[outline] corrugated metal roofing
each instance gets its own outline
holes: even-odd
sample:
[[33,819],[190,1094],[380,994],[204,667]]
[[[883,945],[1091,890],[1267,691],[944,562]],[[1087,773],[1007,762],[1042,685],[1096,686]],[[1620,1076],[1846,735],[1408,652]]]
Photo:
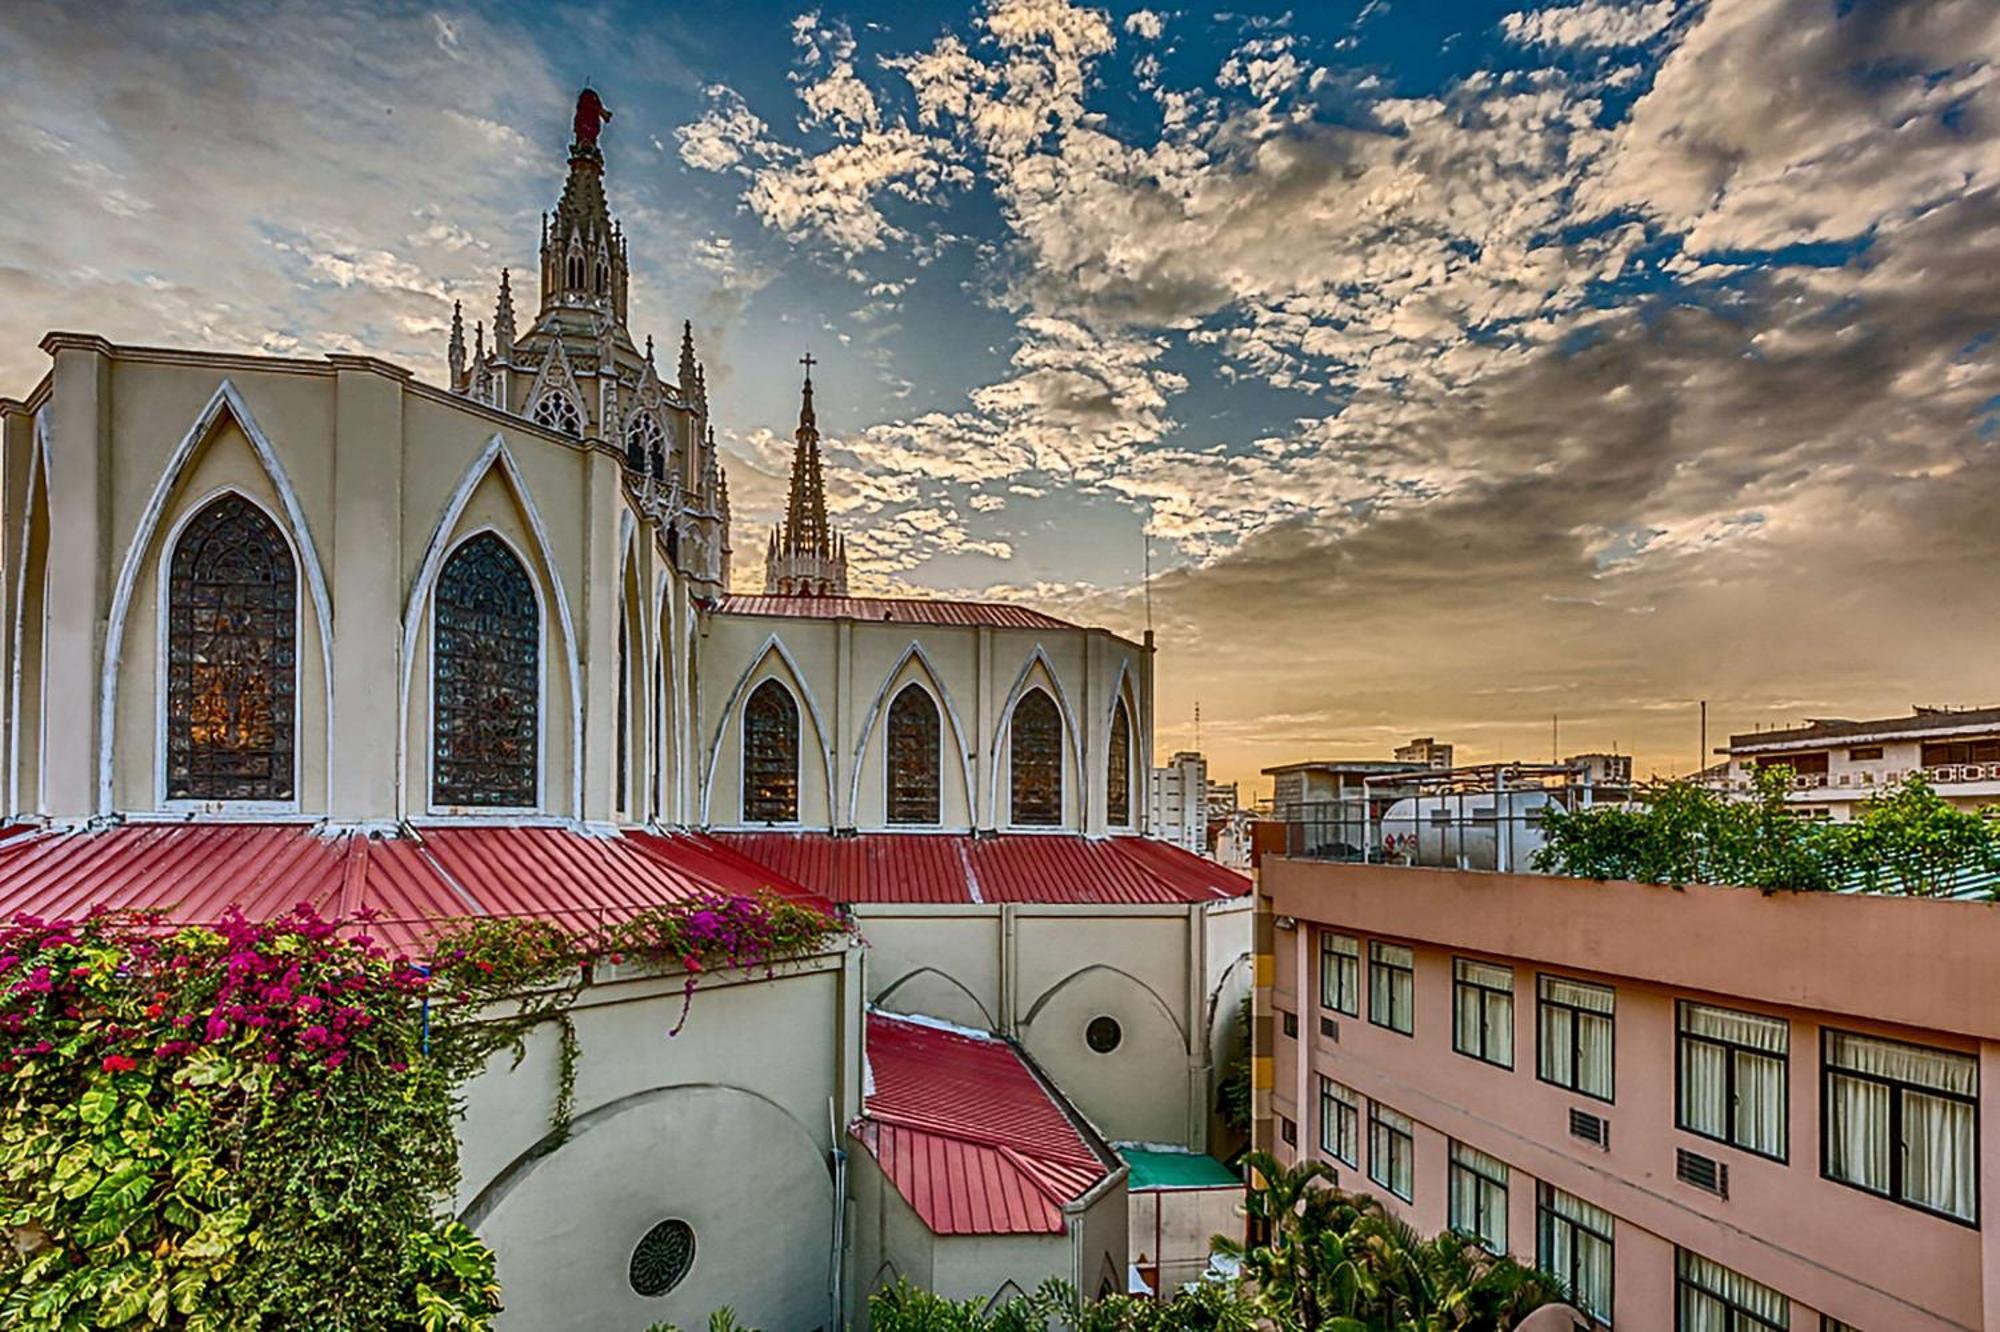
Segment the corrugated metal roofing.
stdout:
[[711,837],[827,899],[845,903],[1006,903],[1083,904],[1188,903],[1228,899],[1247,895],[1251,884],[1243,876],[1171,844],[1138,837],[1095,839],[1074,835],[1008,834],[981,837],[959,834],[873,833],[840,838],[826,833],[732,832]]
[[1052,1094],[1009,1043],[952,1032],[883,1014],[868,1016],[867,1053],[871,1083],[863,1117],[852,1131],[933,1233],[943,1235],[1061,1234],[1065,1229],[1062,1207],[1087,1193],[1110,1170]]
[[95,906],[161,911],[174,923],[210,923],[234,908],[250,919],[271,919],[302,904],[331,919],[373,912],[372,933],[396,948],[418,945],[440,921],[476,915],[534,917],[580,928],[627,918],[639,910],[712,892],[744,892],[766,887],[829,911],[831,904],[788,881],[744,863],[725,848],[706,848],[693,841],[640,834],[599,836],[559,827],[461,827],[425,829],[416,837],[344,833],[329,835],[311,826],[258,824],[124,825],[100,831],[46,833],[0,844],[0,920],[24,913],[52,919],[79,916]]
[[874,622],[1029,629],[1074,629],[1077,625],[1029,608],[1005,603],[920,598],[728,595],[717,601],[716,613],[801,618],[848,619]]

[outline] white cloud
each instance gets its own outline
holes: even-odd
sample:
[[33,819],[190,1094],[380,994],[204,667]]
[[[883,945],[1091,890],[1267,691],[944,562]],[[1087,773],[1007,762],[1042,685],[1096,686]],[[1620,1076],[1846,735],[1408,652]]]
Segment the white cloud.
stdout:
[[1501,22],[1502,31],[1509,40],[1526,45],[1583,48],[1629,47],[1646,43],[1664,32],[1674,22],[1679,0],[1657,0],[1653,3],[1635,3],[1631,0],[1588,0],[1584,3],[1508,14]]

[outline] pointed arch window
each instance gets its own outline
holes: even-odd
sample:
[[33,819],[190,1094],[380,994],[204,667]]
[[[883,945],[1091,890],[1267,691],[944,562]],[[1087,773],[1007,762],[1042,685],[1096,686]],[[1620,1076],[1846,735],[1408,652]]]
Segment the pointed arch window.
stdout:
[[540,610],[527,569],[503,539],[489,530],[467,540],[446,560],[434,598],[433,802],[440,806],[526,809],[538,806],[540,655]]
[[585,285],[586,266],[584,257],[580,251],[573,249],[568,257],[566,267],[567,287],[573,291],[582,291]]
[[168,799],[210,801],[288,801],[295,797],[297,591],[294,559],[279,527],[258,506],[239,494],[224,494],[202,508],[184,528],[171,554],[167,594],[166,793]]
[[743,814],[746,822],[791,823],[799,818],[799,709],[790,691],[777,679],[767,679],[752,692],[744,709],[743,778]]
[[664,476],[663,431],[657,418],[651,411],[640,411],[633,416],[626,430],[627,467],[636,472]]
[[581,437],[581,415],[574,401],[564,392],[552,390],[543,395],[535,405],[533,419],[539,425],[573,437]]
[[1107,823],[1116,827],[1132,826],[1131,807],[1131,731],[1129,715],[1123,696],[1115,700],[1107,746],[1106,790],[1107,794]]
[[1010,729],[1010,798],[1011,821],[1018,826],[1056,826],[1062,822],[1062,719],[1055,703],[1046,691],[1036,687],[1026,692],[1015,706]]
[[922,686],[912,681],[897,694],[889,711],[887,729],[887,821],[892,824],[936,825],[941,819],[941,722],[937,703]]

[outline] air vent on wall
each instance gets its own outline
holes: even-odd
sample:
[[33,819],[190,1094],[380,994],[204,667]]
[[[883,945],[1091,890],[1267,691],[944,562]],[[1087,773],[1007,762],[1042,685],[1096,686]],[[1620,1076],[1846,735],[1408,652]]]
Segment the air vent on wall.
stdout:
[[1330,1041],[1339,1042],[1339,1024],[1332,1018],[1322,1016],[1319,1020],[1319,1029],[1321,1036]]
[[1572,1108],[1569,1113],[1569,1130],[1572,1135],[1606,1149],[1609,1145],[1610,1126],[1607,1120],[1585,1111]]
[[1728,1171],[1726,1165],[1712,1158],[1684,1149],[1676,1149],[1676,1176],[1682,1182],[1724,1198],[1728,1197]]

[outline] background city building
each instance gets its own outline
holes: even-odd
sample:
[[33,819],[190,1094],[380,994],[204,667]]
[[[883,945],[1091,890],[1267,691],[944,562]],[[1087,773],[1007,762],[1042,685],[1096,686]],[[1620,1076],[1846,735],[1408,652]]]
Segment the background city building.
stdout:
[[1735,794],[1749,792],[1756,769],[1781,765],[1792,769],[1792,789],[1785,798],[1802,815],[1846,820],[1878,790],[1919,773],[1943,797],[1962,808],[1977,808],[2000,802],[2000,707],[1978,708],[1916,708],[1907,716],[1858,721],[1826,719],[1791,728],[1736,734],[1717,753],[1728,757],[1723,771],[1704,773],[1705,780]]
[[1205,854],[1208,848],[1209,799],[1206,761],[1198,751],[1180,751],[1173,755],[1166,766],[1152,769],[1149,779],[1149,830],[1153,836],[1196,854]]

